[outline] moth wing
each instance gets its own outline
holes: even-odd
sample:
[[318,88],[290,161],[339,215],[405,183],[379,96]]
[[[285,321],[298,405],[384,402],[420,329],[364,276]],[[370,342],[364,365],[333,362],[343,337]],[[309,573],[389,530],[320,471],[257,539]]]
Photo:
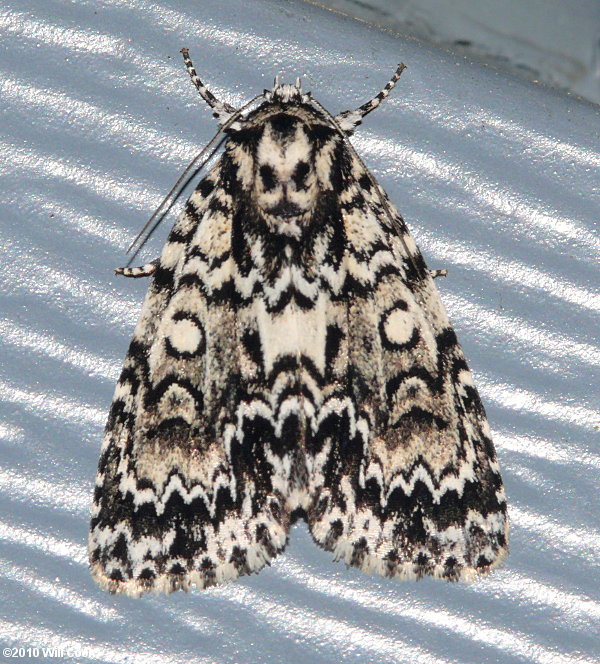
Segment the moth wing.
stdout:
[[318,544],[349,565],[387,576],[418,578],[427,575],[450,580],[467,579],[488,571],[507,555],[507,523],[504,491],[486,416],[470,372],[435,285],[419,251],[397,211],[355,158],[351,183],[340,200],[346,248],[343,268],[346,272],[343,296],[332,303],[340,343],[330,359],[329,384],[340,386],[322,406],[315,435],[315,470],[313,474],[314,506],[308,516],[310,531]]
[[93,503],[89,549],[92,574],[103,588],[136,596],[148,591],[168,592],[193,585],[205,587],[259,570],[286,545],[288,526],[285,511],[273,496],[269,468],[262,468],[244,429],[248,427],[240,400],[240,347],[236,311],[231,296],[233,265],[231,255],[231,201],[219,186],[219,164],[195,190],[172,230],[152,279],[117,386],[103,440]]

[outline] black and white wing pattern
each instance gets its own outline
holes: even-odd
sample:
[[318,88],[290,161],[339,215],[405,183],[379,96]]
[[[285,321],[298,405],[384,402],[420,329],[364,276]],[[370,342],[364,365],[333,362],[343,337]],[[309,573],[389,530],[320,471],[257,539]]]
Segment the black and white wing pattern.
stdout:
[[192,195],[172,231],[159,259],[145,268],[123,271],[128,276],[153,275],[116,391],[107,424],[94,495],[89,550],[93,576],[105,589],[132,595],[214,585],[259,570],[285,548],[291,522],[304,517],[316,542],[349,565],[404,579],[429,575],[449,580],[470,579],[495,567],[507,554],[506,500],[484,409],[430,273],[398,213],[345,138],[388,95],[402,68],[376,98],[356,110],[333,117],[297,85],[276,84],[246,116],[215,99],[201,83],[184,49],[186,64],[199,93],[211,105],[227,135],[224,154]]
[[505,495],[489,427],[479,395],[428,268],[399,214],[359,161],[347,152],[343,160],[352,164],[341,202],[341,228],[346,240],[342,269],[345,273],[342,297],[330,306],[338,310],[338,323],[327,333],[339,340],[328,355],[329,383],[342,386],[335,398],[323,401],[314,435],[323,461],[315,464],[313,508],[308,521],[315,541],[340,559],[365,571],[411,580],[427,575],[450,580],[471,579],[502,561],[507,553],[507,528]]
[[152,279],[112,402],[96,480],[89,546],[92,574],[103,588],[136,596],[150,590],[168,592],[194,584],[200,587],[213,585],[262,568],[286,543],[289,519],[281,489],[287,478],[278,478],[266,457],[271,441],[260,426],[261,403],[246,402],[248,386],[243,377],[252,361],[239,345],[242,327],[234,293],[235,265],[231,250],[232,228],[232,200],[222,187],[222,166],[218,164],[192,195],[170,235]]

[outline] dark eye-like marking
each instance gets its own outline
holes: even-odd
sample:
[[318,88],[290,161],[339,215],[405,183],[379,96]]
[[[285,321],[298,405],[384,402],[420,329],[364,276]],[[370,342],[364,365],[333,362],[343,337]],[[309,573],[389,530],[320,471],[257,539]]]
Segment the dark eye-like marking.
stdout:
[[277,183],[275,176],[274,170],[271,166],[267,165],[262,165],[259,170],[260,175],[263,182],[264,188],[267,191],[274,189]]
[[304,161],[299,161],[295,168],[294,172],[292,175],[292,179],[296,185],[296,189],[301,189],[306,188],[306,178],[310,171],[308,163]]

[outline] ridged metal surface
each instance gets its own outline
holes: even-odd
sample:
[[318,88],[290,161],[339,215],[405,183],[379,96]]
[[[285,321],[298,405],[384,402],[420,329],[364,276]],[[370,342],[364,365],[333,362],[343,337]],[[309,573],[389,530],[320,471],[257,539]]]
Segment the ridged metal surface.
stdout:
[[[600,481],[598,224],[599,119],[595,108],[551,91],[390,36],[300,2],[191,2],[17,0],[0,4],[1,163],[0,370],[0,643],[24,650],[6,661],[277,664],[354,662],[548,664],[600,663]],[[188,161],[209,140],[216,126],[188,79],[177,51],[187,45],[198,69],[218,97],[238,105],[272,83],[274,74],[300,75],[315,97],[334,112],[361,104],[383,85],[401,59],[409,66],[390,99],[367,119],[352,141],[404,215],[432,268],[447,268],[450,276],[439,285],[487,406],[510,500],[512,551],[505,568],[470,586],[429,581],[403,584],[347,570],[313,545],[303,524],[295,527],[286,553],[260,575],[214,590],[137,600],[104,594],[90,580],[85,553],[89,505],[104,422],[115,382],[147,283],[115,277],[111,269],[124,261],[124,249]],[[154,258],[167,229],[151,241],[144,258]],[[63,649],[62,656],[43,656],[42,647]]]

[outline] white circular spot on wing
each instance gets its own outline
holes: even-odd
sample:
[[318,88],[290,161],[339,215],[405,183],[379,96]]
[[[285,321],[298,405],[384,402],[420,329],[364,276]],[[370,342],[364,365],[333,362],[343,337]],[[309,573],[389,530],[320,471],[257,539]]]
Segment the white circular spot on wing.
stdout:
[[195,353],[199,347],[202,340],[202,331],[194,321],[187,319],[174,321],[168,337],[171,345],[178,353]]
[[384,331],[389,341],[396,344],[404,344],[411,340],[415,328],[414,319],[410,311],[406,311],[398,308],[391,311],[387,316],[384,323]]

